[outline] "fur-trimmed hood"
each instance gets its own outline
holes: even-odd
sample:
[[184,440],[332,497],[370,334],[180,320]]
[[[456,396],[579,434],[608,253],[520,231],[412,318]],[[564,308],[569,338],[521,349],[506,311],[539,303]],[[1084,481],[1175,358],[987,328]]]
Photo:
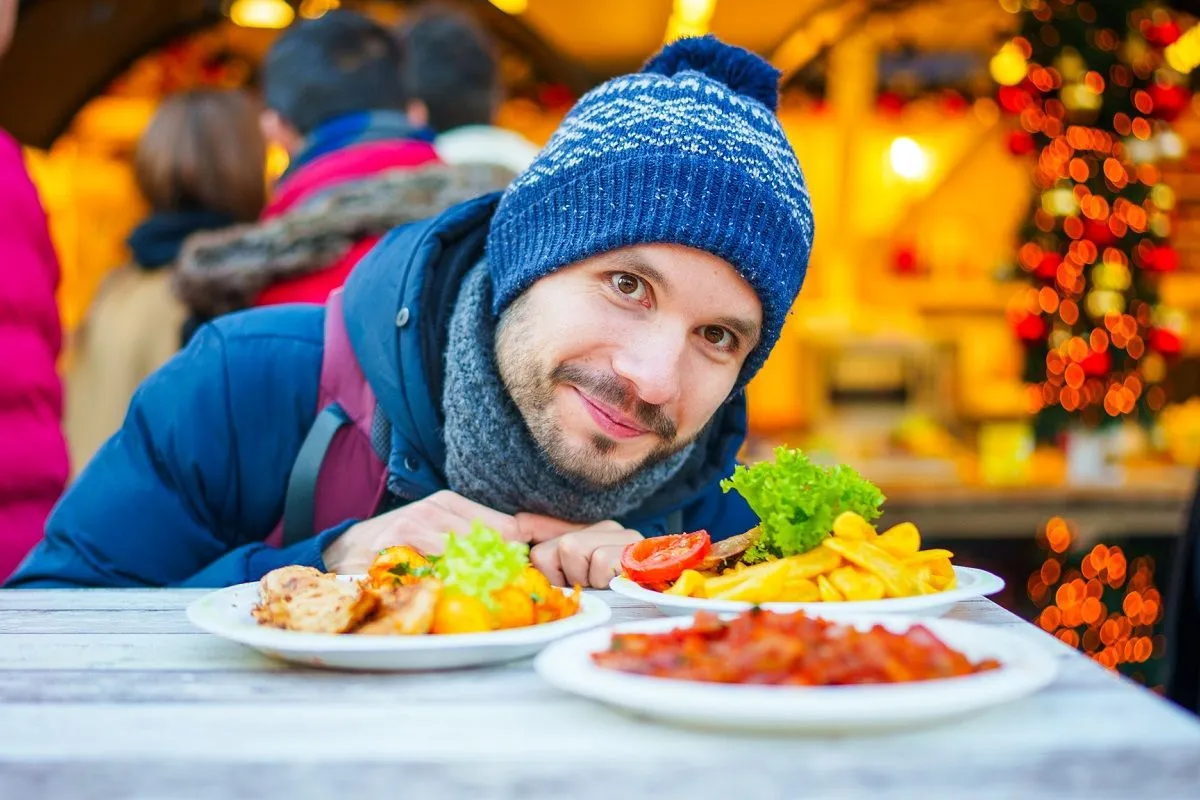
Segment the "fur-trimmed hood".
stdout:
[[482,164],[458,165],[433,164],[428,166],[390,170],[366,179],[340,184],[269,220],[189,236],[180,253],[175,276],[177,295],[199,315],[214,316],[249,307],[259,293],[276,282],[299,277],[327,268],[347,254],[362,238],[381,235],[396,226],[432,217],[449,207],[481,195],[504,189],[515,175],[503,167]]

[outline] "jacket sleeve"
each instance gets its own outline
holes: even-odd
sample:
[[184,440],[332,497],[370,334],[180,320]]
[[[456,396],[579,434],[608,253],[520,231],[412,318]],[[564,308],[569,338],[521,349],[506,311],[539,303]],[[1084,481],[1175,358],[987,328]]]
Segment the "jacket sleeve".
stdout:
[[221,586],[256,580],[275,567],[294,563],[322,568],[321,552],[349,523],[288,548],[277,549],[261,543],[281,516],[288,473],[314,415],[320,359],[320,322],[313,337],[277,337],[237,331],[241,322],[205,326],[186,349],[144,382],[137,391],[121,429],[99,451],[53,512],[43,540],[7,585],[17,587]]

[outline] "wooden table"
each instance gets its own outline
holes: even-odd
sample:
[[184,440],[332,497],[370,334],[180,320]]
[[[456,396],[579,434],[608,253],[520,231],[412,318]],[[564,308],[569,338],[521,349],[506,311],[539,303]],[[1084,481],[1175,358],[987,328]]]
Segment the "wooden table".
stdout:
[[[419,675],[355,675],[290,668],[190,628],[183,609],[199,592],[168,590],[0,591],[0,798],[138,798],[142,800],[195,800],[202,798],[537,798],[712,797],[763,800],[787,797],[1095,797],[1200,798],[1200,721],[1114,675],[987,600],[961,604],[951,616],[1011,629],[1047,647],[1062,663],[1059,679],[1043,693],[971,719],[927,729],[861,736],[770,737],[683,730],[642,721],[558,693],[539,682],[528,661],[490,669]],[[655,610],[606,594],[618,621],[656,616]]]

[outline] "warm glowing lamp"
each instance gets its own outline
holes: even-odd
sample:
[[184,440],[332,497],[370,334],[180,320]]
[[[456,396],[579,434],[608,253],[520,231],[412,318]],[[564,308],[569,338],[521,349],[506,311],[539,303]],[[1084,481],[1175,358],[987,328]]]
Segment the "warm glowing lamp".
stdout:
[[282,29],[291,24],[296,14],[291,6],[283,0],[234,0],[229,9],[229,16],[232,22],[240,27],[270,29]]
[[525,12],[528,6],[528,0],[490,0],[491,4],[503,12],[512,15],[519,15]]
[[668,21],[667,30],[664,40],[668,43],[682,37],[701,36],[708,32],[711,19],[715,10],[716,0],[674,0],[672,12]]
[[893,171],[902,178],[909,181],[919,181],[924,179],[928,176],[930,169],[930,160],[924,149],[913,139],[903,136],[895,139],[891,144],[889,151],[890,164]]

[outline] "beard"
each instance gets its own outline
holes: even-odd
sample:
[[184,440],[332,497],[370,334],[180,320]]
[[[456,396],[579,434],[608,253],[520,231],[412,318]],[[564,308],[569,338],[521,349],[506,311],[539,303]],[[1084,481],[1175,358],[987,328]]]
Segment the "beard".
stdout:
[[[629,383],[613,373],[596,371],[574,364],[545,365],[538,357],[537,331],[523,297],[519,297],[502,315],[497,328],[495,350],[498,372],[508,393],[521,415],[533,439],[550,464],[561,473],[597,488],[611,487],[660,462],[689,446],[695,438],[680,439],[676,426],[660,407],[642,401]],[[640,461],[624,463],[613,458],[618,442],[602,433],[595,433],[582,445],[571,443],[554,413],[553,402],[556,388],[563,385],[571,387],[627,413],[659,441]]]

